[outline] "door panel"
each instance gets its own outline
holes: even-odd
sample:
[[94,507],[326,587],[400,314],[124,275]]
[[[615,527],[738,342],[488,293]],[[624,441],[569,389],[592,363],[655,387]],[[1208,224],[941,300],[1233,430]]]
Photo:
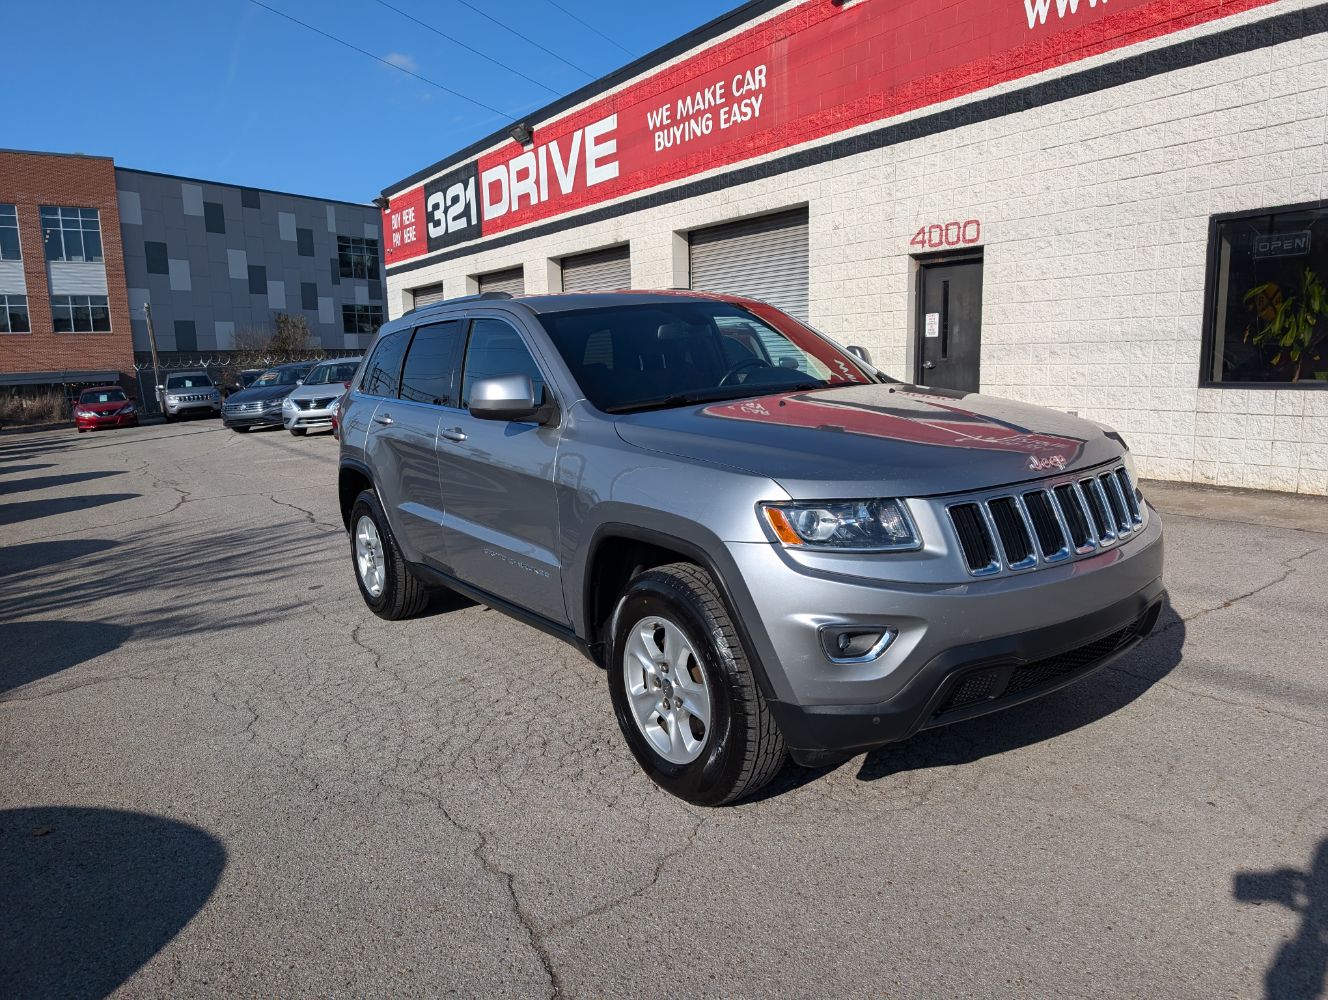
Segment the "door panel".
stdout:
[[974,392],[980,389],[982,277],[982,260],[967,260],[955,262],[923,263],[919,273],[917,336],[918,382],[925,385]]
[[[476,419],[463,409],[448,409],[439,429],[438,467],[452,571],[464,581],[560,623],[568,622],[557,552],[558,527],[554,475],[559,429],[530,423]],[[476,378],[516,373],[533,374],[542,386],[539,371],[515,328],[498,319],[476,319],[472,325],[463,378],[467,389]]]
[[383,400],[374,416],[370,434],[371,462],[385,495],[380,498],[388,508],[389,518],[403,552],[410,561],[432,563],[446,570],[448,563],[442,499],[438,489],[437,466],[438,431],[442,415],[438,407],[399,400]]

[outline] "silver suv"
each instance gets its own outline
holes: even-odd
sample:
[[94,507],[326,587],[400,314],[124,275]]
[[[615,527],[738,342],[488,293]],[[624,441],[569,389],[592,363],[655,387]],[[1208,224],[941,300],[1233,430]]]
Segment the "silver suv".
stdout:
[[1083,677],[1130,649],[1153,629],[1163,600],[1161,524],[1139,493],[1128,449],[1118,434],[1086,420],[1014,401],[899,383],[875,370],[861,349],[845,349],[762,302],[692,293],[620,293],[511,298],[492,294],[423,307],[383,327],[342,404],[339,494],[358,586],[370,610],[390,620],[420,612],[432,587],[449,587],[574,644],[606,670],[611,703],[624,737],[643,768],[661,787],[696,804],[720,804],[751,794],[776,773],[788,755],[805,766],[827,765],[928,729],[1026,701]]
[[210,376],[205,371],[168,374],[164,385],[158,385],[158,399],[168,422],[191,416],[219,416],[223,407],[219,391]]

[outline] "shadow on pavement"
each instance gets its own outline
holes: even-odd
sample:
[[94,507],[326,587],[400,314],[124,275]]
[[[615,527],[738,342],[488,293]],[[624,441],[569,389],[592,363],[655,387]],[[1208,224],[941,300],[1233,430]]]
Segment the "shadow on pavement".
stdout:
[[1236,900],[1256,904],[1271,903],[1285,907],[1300,916],[1301,922],[1297,935],[1283,945],[1265,975],[1265,1000],[1287,1000],[1322,996],[1328,976],[1328,837],[1319,842],[1313,858],[1305,871],[1285,868],[1262,872],[1237,872],[1233,878],[1233,895]]
[[[1185,625],[1167,601],[1152,635],[1123,657],[1107,667],[1060,690],[1024,704],[971,720],[922,732],[908,740],[872,751],[863,758],[856,778],[872,782],[902,773],[935,767],[962,765],[1052,739],[1097,721],[1129,705],[1179,664],[1185,635]],[[827,771],[805,769],[790,763],[778,777],[750,801],[777,796],[820,778]]]
[[0,525],[15,524],[44,517],[83,511],[110,504],[138,498],[142,494],[134,493],[109,493],[83,496],[60,497],[43,500],[30,500],[0,504]]
[[51,541],[16,544],[0,548],[0,574],[8,574],[41,569],[56,563],[79,560],[115,547],[120,543],[109,539],[61,539]]
[[19,465],[0,465],[0,475],[11,475],[55,467],[55,463],[35,463],[37,464]]
[[5,651],[0,663],[0,694],[55,674],[118,648],[132,635],[133,629],[107,622],[91,621],[56,621],[45,620],[0,623],[0,650]]
[[51,806],[0,810],[0,949],[0,996],[32,998],[101,998],[110,994],[167,945],[207,902],[225,866],[228,854],[217,839],[197,827],[160,817],[118,810]]
[[[302,598],[311,580],[320,583],[330,572],[345,573],[342,546],[328,547],[328,535],[308,535],[303,524],[217,531],[206,521],[191,520],[176,524],[148,523],[115,541],[96,539],[51,539],[0,550],[0,603],[0,620],[43,617],[55,619],[91,617],[132,623],[135,640],[219,632],[238,627],[250,627],[304,610]],[[265,600],[258,596],[272,580],[285,580],[290,586]]]
[[110,470],[106,471],[94,471],[61,475],[31,477],[22,479],[0,481],[0,495],[11,493],[25,492],[66,486],[124,474],[124,470]]

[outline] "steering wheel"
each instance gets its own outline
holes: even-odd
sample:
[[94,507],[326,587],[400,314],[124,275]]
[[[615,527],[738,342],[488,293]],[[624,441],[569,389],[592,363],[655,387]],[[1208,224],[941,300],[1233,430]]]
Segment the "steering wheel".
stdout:
[[750,368],[767,368],[771,366],[761,359],[756,357],[750,357],[737,362],[728,369],[717,385],[721,387],[731,384],[731,380],[740,373]]

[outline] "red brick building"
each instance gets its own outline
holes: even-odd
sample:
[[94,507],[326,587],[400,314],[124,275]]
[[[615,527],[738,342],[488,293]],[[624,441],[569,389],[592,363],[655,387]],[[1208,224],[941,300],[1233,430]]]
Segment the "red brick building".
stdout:
[[48,386],[116,382],[132,385],[134,356],[114,165],[110,158],[0,150],[0,386]]

